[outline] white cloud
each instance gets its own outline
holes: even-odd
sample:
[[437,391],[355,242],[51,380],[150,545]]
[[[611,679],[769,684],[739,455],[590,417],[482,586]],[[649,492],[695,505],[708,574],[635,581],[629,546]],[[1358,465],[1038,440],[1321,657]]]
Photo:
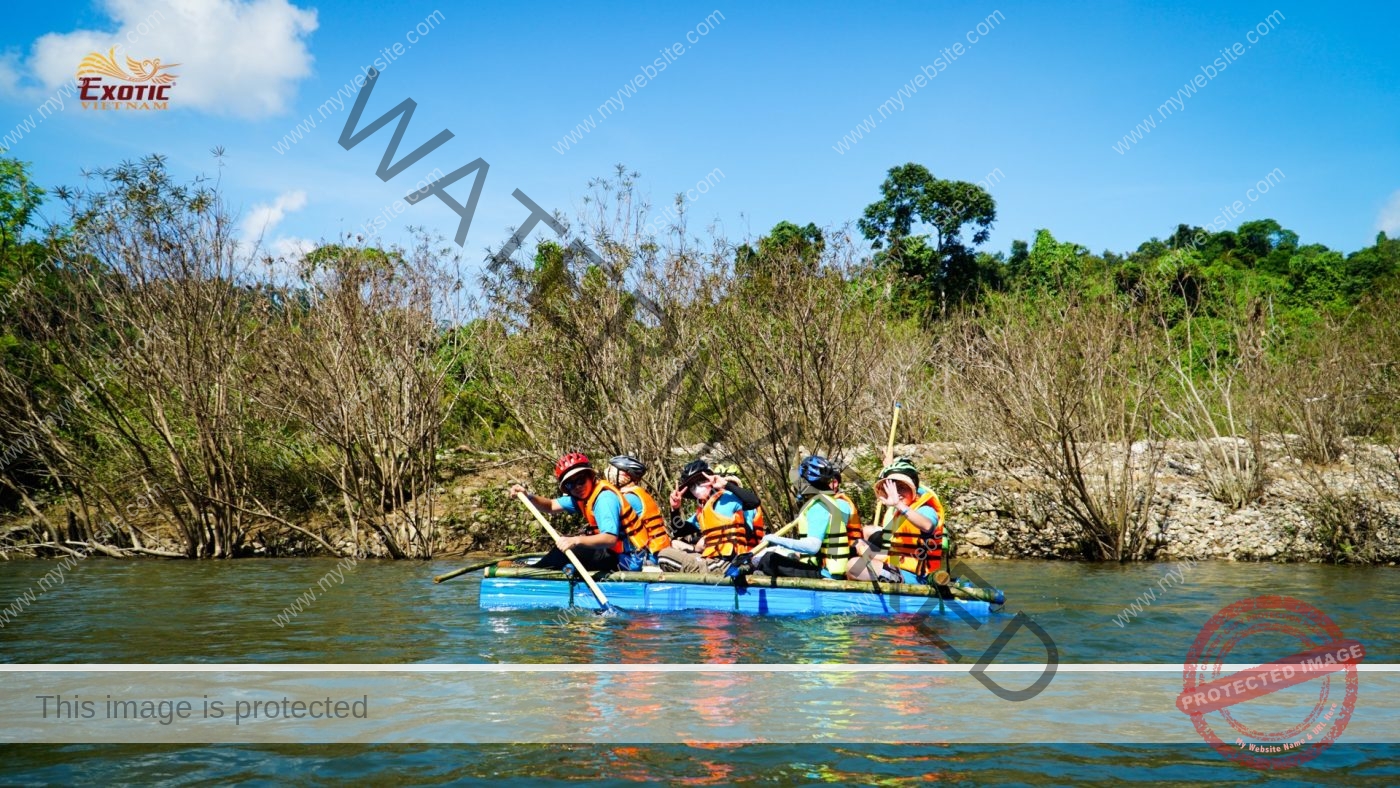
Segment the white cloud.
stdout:
[[[286,110],[299,81],[310,75],[312,59],[305,38],[318,27],[316,10],[298,8],[285,0],[105,0],[103,7],[112,22],[112,30],[85,30],[46,34],[35,41],[26,69],[48,91],[74,80],[78,63],[90,52],[106,52],[116,45],[118,62],[124,64],[124,55],[181,64],[170,71],[178,77],[171,95],[171,108],[196,108],[210,113],[254,117],[278,114]],[[5,86],[5,68],[0,62],[0,90]]]
[[269,254],[276,258],[283,258],[290,261],[298,260],[316,248],[319,244],[309,239],[291,236],[278,236],[268,246]]
[[1400,189],[1392,194],[1388,202],[1382,209],[1377,219],[1376,229],[1389,235],[1394,235],[1400,237]]
[[0,53],[0,95],[16,94],[19,90],[20,78],[19,57],[13,53]]
[[243,239],[251,242],[267,236],[285,217],[287,213],[298,211],[306,205],[307,201],[306,193],[300,189],[281,193],[273,202],[255,204],[244,218],[241,226]]
[[262,280],[281,286],[292,286],[298,281],[299,265],[303,257],[319,245],[309,239],[291,236],[280,236],[268,242],[264,243],[259,250],[259,254],[250,260],[250,273]]

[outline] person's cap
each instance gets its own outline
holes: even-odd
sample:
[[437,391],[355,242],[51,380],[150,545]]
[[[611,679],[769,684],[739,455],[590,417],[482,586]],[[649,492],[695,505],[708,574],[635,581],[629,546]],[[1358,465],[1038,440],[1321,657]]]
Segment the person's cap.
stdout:
[[907,485],[910,490],[917,491],[919,487],[919,475],[917,469],[908,458],[898,458],[894,462],[882,469],[879,475],[879,480],[891,479],[899,483]]

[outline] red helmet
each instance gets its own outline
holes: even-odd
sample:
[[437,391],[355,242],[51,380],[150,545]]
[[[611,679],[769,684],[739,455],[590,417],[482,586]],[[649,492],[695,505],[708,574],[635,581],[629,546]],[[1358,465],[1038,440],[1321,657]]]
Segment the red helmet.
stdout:
[[557,481],[561,483],[576,470],[582,468],[591,470],[589,457],[580,452],[574,451],[564,454],[556,463],[554,469],[554,475]]

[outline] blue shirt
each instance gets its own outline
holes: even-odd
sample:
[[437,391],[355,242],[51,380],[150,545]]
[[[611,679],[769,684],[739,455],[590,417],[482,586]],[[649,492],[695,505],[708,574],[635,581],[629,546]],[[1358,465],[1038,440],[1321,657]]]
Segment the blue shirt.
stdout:
[[636,514],[640,517],[644,509],[643,502],[640,496],[635,492],[626,492],[625,495],[629,505]]
[[[928,519],[935,530],[939,524],[939,519],[937,511],[931,504],[925,504],[913,510]],[[920,487],[917,494],[920,498],[929,491],[928,488]]]
[[[743,510],[743,506],[739,498],[728,491],[721,493],[713,508],[722,519],[729,520],[733,518],[735,514]],[[698,526],[698,509],[704,506],[697,507],[697,513],[687,518],[687,522]],[[751,513],[745,513],[745,522],[750,522]]]
[[[618,538],[624,546],[624,553],[634,552],[630,541],[622,531],[621,522],[621,502],[618,495],[609,490],[604,490],[595,499],[592,511],[600,532],[611,534]],[[567,495],[554,500],[557,504],[567,512],[577,514],[581,511],[576,499]]]

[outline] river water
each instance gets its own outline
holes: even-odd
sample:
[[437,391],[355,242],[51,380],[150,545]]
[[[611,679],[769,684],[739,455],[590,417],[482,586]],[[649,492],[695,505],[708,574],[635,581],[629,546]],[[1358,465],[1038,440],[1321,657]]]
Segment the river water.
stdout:
[[[455,564],[362,561],[292,618],[286,608],[339,565],[328,559],[209,562],[108,561],[92,558],[68,572],[62,585],[41,590],[36,584],[54,562],[16,561],[0,564],[0,612],[14,610],[0,630],[0,662],[9,663],[817,663],[931,663],[951,661],[949,647],[974,661],[999,635],[1001,626],[973,627],[955,617],[933,621],[921,632],[915,621],[862,616],[763,618],[713,612],[562,616],[553,611],[489,612],[477,608],[479,573],[435,586],[430,579]],[[1309,764],[1272,775],[1228,762],[1204,745],[746,745],[740,746],[612,745],[9,745],[0,748],[3,783],[304,781],[332,783],[347,779],[414,784],[507,777],[565,781],[590,778],[719,784],[756,779],[773,783],[917,784],[936,778],[957,782],[1079,783],[1105,776],[1197,783],[1215,779],[1249,783],[1278,779],[1344,784],[1400,782],[1399,748],[1387,745],[1346,744],[1344,739]],[[1400,662],[1400,569],[1217,563],[1113,565],[1031,561],[983,561],[966,566],[1007,593],[1006,617],[1024,611],[1053,639],[1062,663],[1180,663],[1204,624],[1226,604],[1268,593],[1294,597],[1325,611],[1347,636],[1365,643],[1367,662]],[[1033,638],[1016,638],[997,657],[1003,661],[1044,662],[1045,648]],[[1238,654],[1239,662],[1266,661],[1270,655]],[[19,610],[10,603],[38,590]]]

